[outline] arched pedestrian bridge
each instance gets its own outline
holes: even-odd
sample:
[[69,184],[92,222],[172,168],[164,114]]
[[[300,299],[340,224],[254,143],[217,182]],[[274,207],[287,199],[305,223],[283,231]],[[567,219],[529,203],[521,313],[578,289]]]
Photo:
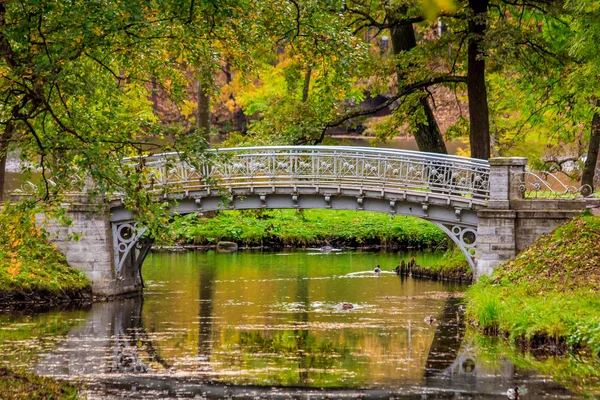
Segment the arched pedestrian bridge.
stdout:
[[[205,152],[196,159],[182,159],[176,152],[123,160],[126,167],[135,169],[146,178],[145,183],[157,195],[157,201],[171,201],[173,214],[184,214],[229,209],[247,209],[318,208],[342,210],[364,210],[425,219],[440,227],[461,249],[477,275],[488,273],[502,261],[514,256],[516,252],[542,234],[547,232],[582,208],[582,202],[570,200],[523,200],[523,188],[526,158],[498,158],[487,161],[454,156],[391,149],[327,146],[281,146],[273,147],[224,148]],[[100,215],[95,206],[87,214],[82,207],[74,209],[72,230],[83,232],[83,239],[79,242],[56,241],[72,265],[81,267],[93,281],[96,292],[110,294],[134,290],[139,284],[138,271],[150,247],[151,241],[141,240],[145,228],[136,226],[132,215],[124,206],[124,198],[115,197],[107,203],[104,215]]]

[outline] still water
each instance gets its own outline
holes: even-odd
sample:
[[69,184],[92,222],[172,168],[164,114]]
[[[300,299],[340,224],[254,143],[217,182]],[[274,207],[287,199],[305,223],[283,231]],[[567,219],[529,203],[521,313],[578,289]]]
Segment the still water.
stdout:
[[[48,375],[87,382],[86,394],[92,399],[117,398],[341,398],[505,398],[507,388],[519,386],[527,398],[578,398],[544,374],[514,366],[499,353],[484,357],[464,335],[464,323],[460,307],[465,286],[399,277],[389,271],[400,261],[414,256],[423,265],[436,263],[441,255],[434,253],[414,253],[325,252],[309,250],[277,253],[244,252],[223,254],[213,252],[155,253],[150,255],[144,265],[145,290],[143,298],[95,304],[88,310],[57,311],[35,315],[0,315],[0,359],[3,363]],[[379,263],[383,272],[377,277],[372,270]],[[351,303],[352,309],[344,309],[343,303]]]

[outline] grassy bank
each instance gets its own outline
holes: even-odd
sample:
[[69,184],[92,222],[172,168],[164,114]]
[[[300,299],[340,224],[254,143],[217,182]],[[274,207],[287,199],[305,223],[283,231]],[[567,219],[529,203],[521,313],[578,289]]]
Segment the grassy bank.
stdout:
[[4,307],[19,303],[31,303],[48,305],[62,303],[74,300],[83,300],[91,297],[91,287],[89,282],[82,273],[70,267],[67,263],[65,257],[56,250],[47,240],[45,233],[36,226],[35,217],[11,208],[4,208],[0,214],[0,304]]
[[78,398],[77,388],[73,384],[58,381],[48,377],[42,377],[28,373],[16,372],[0,366],[0,398],[7,400],[28,400],[39,399],[74,400]]
[[300,247],[330,245],[338,247],[380,246],[401,247],[433,248],[445,245],[445,234],[431,223],[420,219],[400,216],[393,219],[388,215],[368,212],[319,210],[259,210],[257,211],[224,211],[211,218],[201,218],[194,214],[177,218],[172,226],[175,241],[180,244],[193,244],[204,245],[215,244],[219,241],[231,241],[246,246],[259,246],[274,247],[289,246]]
[[489,333],[499,333],[507,336],[511,342],[533,349],[552,350],[560,351],[571,348],[581,348],[596,355],[600,355],[600,217],[584,215],[556,229],[553,233],[541,238],[516,258],[496,270],[492,277],[482,279],[467,291],[467,315],[479,328]]

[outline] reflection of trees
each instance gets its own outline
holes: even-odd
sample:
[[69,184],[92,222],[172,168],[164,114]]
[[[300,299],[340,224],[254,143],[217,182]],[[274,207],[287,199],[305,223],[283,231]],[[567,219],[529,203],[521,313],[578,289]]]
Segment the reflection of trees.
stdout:
[[430,348],[426,364],[426,375],[447,369],[456,360],[464,334],[464,324],[462,320],[462,314],[457,313],[460,299],[449,297],[446,301],[444,307],[437,320],[438,323],[434,338]]
[[214,265],[204,265],[200,268],[199,275],[199,322],[198,345],[197,352],[199,359],[207,364],[210,360],[212,343],[213,305],[215,269]]
[[[302,265],[299,269],[296,281],[296,292],[294,300],[298,306],[298,311],[293,314],[295,329],[271,331],[243,331],[239,333],[235,346],[242,353],[239,359],[234,354],[230,360],[220,360],[227,365],[238,364],[243,370],[254,370],[252,382],[256,382],[258,378],[262,378],[262,383],[271,384],[309,386],[316,386],[324,384],[328,381],[342,383],[341,374],[346,374],[349,365],[353,372],[362,367],[347,345],[333,342],[328,339],[320,339],[309,331],[308,326],[309,320],[310,298],[309,283],[306,266]],[[263,372],[260,367],[267,367],[272,371]]]
[[[306,329],[290,330],[264,332],[258,331],[246,331],[240,332],[237,345],[241,354],[241,367],[245,369],[256,368],[258,363],[274,367],[272,372],[266,372],[267,376],[260,376],[268,384],[273,384],[311,386],[318,386],[329,382],[342,383],[341,377],[349,371],[356,372],[357,377],[361,375],[361,370],[364,366],[345,343],[335,343],[328,339],[320,339]],[[265,373],[257,369],[255,377]],[[233,359],[228,361],[234,363]]]
[[307,275],[306,270],[306,265],[304,264],[298,269],[298,273],[296,287],[296,303],[302,304],[302,307],[296,315],[296,323],[305,328],[295,330],[296,343],[298,362],[298,383],[306,385],[308,381],[308,368],[306,356],[308,333],[307,325],[308,323],[308,309],[310,305],[309,296],[309,283],[308,279],[305,279]]

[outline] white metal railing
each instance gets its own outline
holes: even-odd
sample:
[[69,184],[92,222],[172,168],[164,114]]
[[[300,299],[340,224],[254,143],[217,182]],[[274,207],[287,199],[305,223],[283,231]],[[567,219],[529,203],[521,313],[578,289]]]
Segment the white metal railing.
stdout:
[[207,151],[197,158],[183,161],[178,153],[167,153],[123,160],[124,165],[136,168],[143,174],[147,184],[157,190],[166,188],[170,191],[197,191],[212,188],[232,189],[237,188],[282,187],[355,188],[384,190],[388,192],[424,192],[441,193],[450,198],[470,199],[473,204],[486,204],[489,194],[489,179],[490,169],[487,161],[455,156],[400,150],[374,148],[331,146],[275,146],[264,147],[225,148]]
[[[598,195],[593,193],[593,187],[589,185],[582,185],[567,174],[563,172],[558,172],[552,173],[545,171],[531,171],[527,170],[523,172],[515,174],[510,178],[517,183],[518,190],[522,193],[525,198],[563,198],[565,199],[583,197],[598,197]],[[597,187],[600,182],[597,172],[594,177],[594,187]]]

